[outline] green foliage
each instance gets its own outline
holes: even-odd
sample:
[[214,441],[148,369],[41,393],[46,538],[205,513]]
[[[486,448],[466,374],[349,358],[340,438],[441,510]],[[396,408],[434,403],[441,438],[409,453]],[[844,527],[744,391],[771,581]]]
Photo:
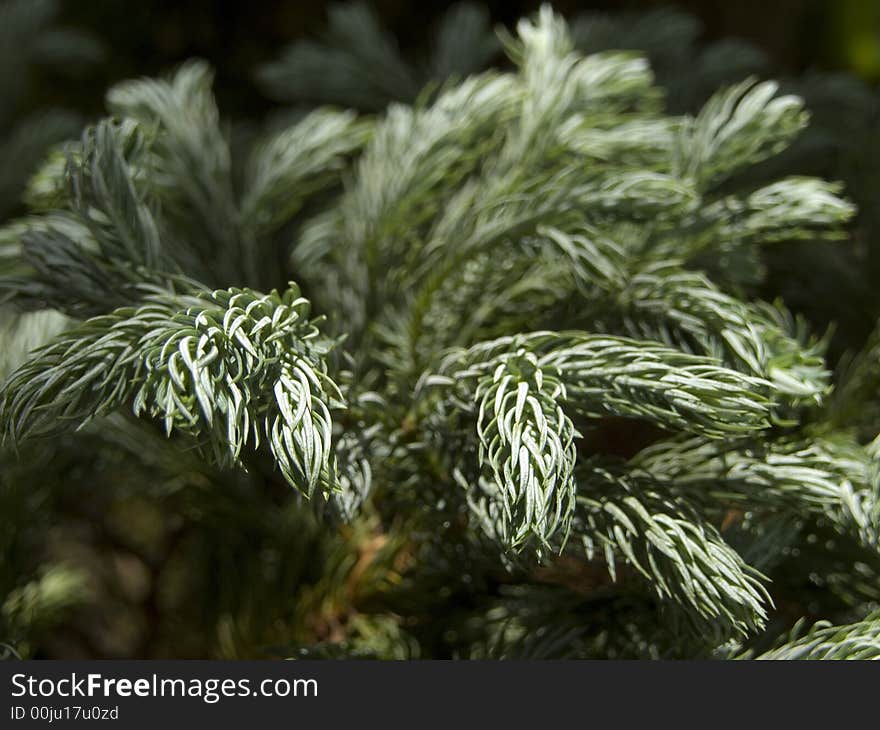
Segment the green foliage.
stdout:
[[[835,377],[829,342],[774,289],[773,251],[798,243],[848,250],[854,209],[839,185],[779,163],[809,129],[803,99],[752,77],[707,93],[697,109],[668,108],[646,57],[631,50],[578,51],[601,40],[603,25],[568,24],[547,7],[501,36],[514,69],[475,73],[491,55],[484,14],[462,5],[444,20],[425,72],[403,61],[393,41],[363,6],[335,9],[325,42],[299,44],[260,77],[280,99],[341,103],[378,113],[375,117],[321,107],[245,149],[230,143],[213,96],[208,65],[191,61],[167,79],[124,82],[107,94],[114,120],[101,120],[43,165],[30,188],[31,215],[7,225],[0,237],[0,286],[11,306],[64,312],[64,329],[3,381],[1,434],[31,468],[52,473],[33,440],[79,428],[93,451],[134,462],[132,442],[144,439],[163,475],[152,499],[193,499],[210,547],[236,529],[235,502],[254,503],[239,519],[274,562],[246,575],[261,598],[275,575],[286,580],[278,616],[245,597],[228,597],[241,556],[230,556],[219,587],[222,608],[206,610],[221,654],[235,656],[273,651],[304,656],[723,657],[756,655],[803,616],[834,621],[763,656],[859,657],[877,654],[880,500],[875,419],[853,417],[856,406],[876,407],[876,344]],[[662,15],[664,33],[686,39],[692,30],[682,15]],[[640,20],[628,18],[629,38],[651,40]]]
[[94,37],[75,29],[58,26],[59,3],[55,0],[5,0],[0,6],[0,66],[4,70],[0,77],[0,131],[0,217],[4,218],[14,211],[27,178],[49,147],[76,132],[80,122],[74,113],[62,109],[32,109],[28,103],[29,84],[35,80],[40,67],[52,67],[74,74],[102,58],[102,47]]
[[238,463],[242,448],[250,441],[256,446],[265,438],[285,478],[310,495],[319,481],[329,482],[330,407],[339,404],[338,388],[325,376],[323,359],[329,345],[314,341],[319,333],[307,318],[307,303],[293,286],[282,294],[256,295],[248,290],[222,290],[189,295],[147,295],[142,306],[117,309],[66,331],[41,350],[38,361],[20,368],[8,381],[3,405],[9,437],[15,439],[49,434],[67,421],[83,423],[130,402],[136,415],[145,414],[162,420],[167,433],[179,429],[203,437],[201,447],[221,465]]
[[877,615],[875,614],[862,621],[842,626],[833,626],[824,621],[816,624],[803,636],[798,638],[795,632],[790,641],[754,658],[764,660],[838,660],[842,659],[859,660],[878,659],[878,632]]
[[402,57],[395,38],[384,28],[370,7],[360,1],[330,7],[327,31],[320,39],[300,40],[290,45],[279,59],[259,69],[256,79],[268,94],[278,100],[351,106],[364,111],[382,111],[388,103],[397,101],[412,102],[427,83],[444,81],[451,77],[461,78],[484,68],[498,52],[497,39],[491,31],[488,14],[484,8],[472,3],[457,3],[446,11],[434,32],[428,57],[412,64]]
[[764,626],[767,614],[766,605],[770,599],[757,573],[726,543],[712,525],[703,521],[695,507],[680,497],[664,496],[664,488],[649,476],[637,473],[630,475],[596,469],[588,472],[578,486],[584,496],[578,498],[579,516],[577,530],[589,559],[602,553],[613,577],[616,572],[616,561],[622,559],[646,579],[661,599],[668,598],[683,606],[699,630],[717,632],[720,640],[738,633],[745,635]]
[[[76,28],[59,25],[60,3],[53,0],[3,0],[0,4],[0,176],[0,222],[22,211],[21,199],[33,170],[54,145],[77,133],[82,123],[78,115],[67,108],[44,106],[45,95],[39,92],[49,74],[56,74],[73,83],[85,76],[103,56],[102,45],[91,35]],[[14,550],[8,539],[17,528],[0,528],[0,542],[4,549],[4,568],[0,573],[0,595],[5,596],[0,611],[0,635],[15,646],[2,645],[12,655],[28,655],[45,633],[63,619],[67,610],[83,599],[82,576],[57,561],[35,561],[36,554],[25,555]],[[64,315],[52,310],[24,313],[5,305],[0,294],[0,382],[29,356],[31,351],[65,328],[68,323]],[[5,520],[34,520],[35,503],[7,500],[5,494],[0,496]],[[19,267],[18,244],[4,236],[0,246],[0,269],[5,274]]]

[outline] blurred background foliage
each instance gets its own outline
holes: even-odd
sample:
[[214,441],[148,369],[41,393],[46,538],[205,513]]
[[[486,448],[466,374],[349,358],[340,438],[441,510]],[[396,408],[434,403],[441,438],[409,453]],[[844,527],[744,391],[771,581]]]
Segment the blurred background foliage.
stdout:
[[[161,73],[193,56],[207,59],[217,71],[215,90],[221,108],[231,117],[259,117],[272,105],[252,82],[254,69],[276,57],[295,38],[315,36],[326,27],[327,11],[335,3],[262,0],[247,3],[236,0],[144,0],[135,4],[115,0],[67,1],[60,4],[59,22],[85,30],[101,38],[107,51],[105,61],[75,84],[63,83],[63,68],[41,68],[39,82],[31,86],[31,103],[59,105],[94,114],[102,112],[104,90],[123,78]],[[813,69],[850,72],[869,82],[880,80],[880,4],[871,0],[776,0],[771,3],[748,0],[733,3],[722,0],[682,0],[671,5],[698,20],[700,43],[742,38],[764,52],[775,72],[797,74]],[[376,0],[370,3],[385,26],[394,34],[404,55],[416,55],[426,46],[438,19],[451,3],[429,0],[416,3],[403,0]],[[652,0],[609,0],[586,2],[559,0],[553,8],[570,18],[582,12],[615,14],[668,8],[671,4]],[[483,2],[494,22],[510,24],[538,9],[540,2],[501,2]]]
[[[114,430],[112,420],[58,440],[29,445],[25,460],[4,453],[0,462],[0,638],[10,640],[9,653],[45,658],[286,656],[300,646],[307,655],[409,655],[405,631],[418,631],[421,645],[451,656],[467,636],[431,636],[431,626],[407,626],[374,609],[389,595],[415,613],[426,596],[423,585],[409,591],[406,570],[413,549],[399,533],[380,530],[369,514],[336,532],[324,530],[286,486],[257,474],[214,473],[200,460],[163,448],[149,428],[133,439],[131,424]],[[674,14],[661,2],[579,2],[559,0],[553,6],[572,20],[582,50],[627,46],[645,51],[669,97],[670,112],[692,110],[720,85],[754,73],[783,79],[788,88],[805,96],[814,119],[809,133],[774,165],[843,181],[860,209],[853,252],[842,256],[806,242],[780,245],[766,286],[822,327],[837,321],[830,357],[842,367],[880,315],[880,293],[863,283],[880,275],[880,253],[870,246],[880,232],[880,214],[874,207],[880,164],[875,83],[880,80],[880,3],[862,0],[680,1]],[[19,0],[2,6],[26,19],[17,25],[0,19],[0,169],[0,218],[15,216],[26,180],[50,144],[77,135],[80,125],[103,114],[105,89],[121,79],[164,73],[190,57],[204,58],[216,69],[215,91],[223,114],[242,135],[291,103],[259,80],[259,70],[277,60],[295,39],[318,36],[327,26],[328,3],[284,0],[78,1]],[[447,3],[376,0],[371,4],[407,59],[421,59]],[[483,595],[495,595],[494,612],[527,599],[511,587],[469,585],[439,586],[431,599],[448,612],[472,612]],[[485,2],[492,23],[510,24],[538,9],[539,2]],[[591,576],[566,576],[562,565],[537,578],[535,590],[556,591],[573,580],[590,583]],[[791,617],[821,615],[826,607],[802,602],[782,609]],[[576,642],[579,617],[572,615],[572,630],[560,625],[559,645]],[[439,556],[459,563],[467,576],[466,555]]]

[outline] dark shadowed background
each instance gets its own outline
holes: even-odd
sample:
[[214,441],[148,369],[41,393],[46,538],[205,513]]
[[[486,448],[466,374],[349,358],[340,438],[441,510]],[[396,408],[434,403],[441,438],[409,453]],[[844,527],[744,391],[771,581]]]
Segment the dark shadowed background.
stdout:
[[[41,92],[67,106],[93,113],[101,111],[104,90],[114,81],[131,76],[156,74],[194,55],[207,59],[217,70],[216,90],[224,113],[238,117],[261,113],[269,104],[251,81],[254,68],[273,59],[290,40],[319,33],[325,23],[329,2],[286,0],[195,0],[143,0],[135,4],[118,0],[65,1],[62,21],[93,31],[108,47],[108,62],[77,86],[46,83]],[[781,72],[799,72],[815,68],[852,71],[871,81],[880,77],[880,3],[870,0],[740,0],[683,0],[673,5],[698,17],[703,24],[705,41],[736,37],[750,41],[764,50]],[[437,1],[376,0],[371,3],[386,26],[395,33],[404,52],[422,48],[437,17],[451,4]],[[668,7],[670,3],[642,0],[576,2],[572,0],[558,0],[552,5],[565,15],[585,10],[614,11]],[[496,22],[509,24],[537,9],[541,2],[495,2],[485,3]]]

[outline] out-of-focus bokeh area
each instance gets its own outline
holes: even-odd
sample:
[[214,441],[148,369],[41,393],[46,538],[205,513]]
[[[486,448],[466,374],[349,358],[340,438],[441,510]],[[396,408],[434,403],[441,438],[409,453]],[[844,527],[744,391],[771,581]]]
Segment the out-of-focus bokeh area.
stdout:
[[[358,614],[405,566],[406,552],[370,530],[368,518],[327,538],[286,489],[254,491],[246,476],[225,476],[223,489],[216,489],[210,468],[183,453],[175,464],[165,462],[166,451],[151,449],[152,433],[132,444],[129,430],[120,430],[118,449],[106,447],[113,420],[103,423],[102,448],[90,449],[88,432],[35,446],[44,467],[35,473],[32,458],[19,462],[4,455],[0,470],[0,560],[0,639],[11,637],[17,654],[51,658],[284,656],[290,646],[383,630],[381,625],[358,624]],[[19,202],[25,182],[49,145],[77,135],[82,125],[104,113],[105,89],[123,78],[161,74],[193,56],[205,59],[216,69],[215,93],[232,135],[246,135],[289,107],[334,99],[286,98],[267,70],[297,38],[318,37],[327,26],[328,3],[287,0],[89,1],[46,2],[34,0],[31,20],[19,25],[0,20],[0,215],[6,220],[23,211]],[[687,1],[641,25],[628,16],[669,7],[659,2],[579,2],[558,0],[553,7],[577,21],[583,47],[600,49],[619,45],[647,52],[676,112],[690,110],[719,85],[752,74],[814,84],[816,129],[856,140],[877,118],[873,84],[880,80],[880,2],[861,0]],[[408,59],[421,59],[447,3],[376,0],[371,4]],[[826,300],[813,319],[833,318],[841,324],[831,353],[845,351],[849,339],[860,341],[876,319],[878,293],[866,290],[857,311],[836,311]],[[870,196],[855,157],[813,161],[801,172],[847,179],[847,193],[859,201]],[[492,21],[508,25],[539,8],[540,2],[487,2]],[[842,113],[834,92],[823,96],[819,72],[840,72],[831,85],[836,91],[850,84],[856,113]],[[863,209],[863,227],[876,230],[875,213]],[[812,302],[790,299],[809,315]],[[699,65],[705,77],[686,76]],[[840,306],[861,301],[858,292]]]
[[[91,32],[105,48],[102,60],[69,84],[69,67],[38,68],[38,82],[31,85],[27,104],[59,105],[89,114],[102,112],[104,91],[115,81],[133,76],[158,74],[195,55],[209,61],[217,71],[215,86],[221,108],[230,117],[250,117],[263,114],[272,105],[253,82],[254,69],[276,58],[285,46],[293,39],[319,35],[327,26],[327,11],[335,3],[320,2],[209,0],[120,2],[116,0],[67,1],[59,4],[58,24]],[[649,0],[583,2],[564,0],[552,4],[556,10],[572,18],[583,11],[615,14],[672,7],[692,16],[700,25],[699,41],[746,40],[765,54],[776,73],[799,73],[813,69],[850,72],[867,81],[880,80],[880,4],[871,0],[791,0],[727,2],[720,0],[689,0],[671,4]],[[417,3],[400,0],[376,0],[370,4],[385,26],[395,35],[404,54],[417,56],[430,40],[433,25],[450,4],[433,0]],[[509,25],[540,7],[540,2],[495,2],[483,3],[494,21]],[[657,27],[656,41],[661,43],[665,34]],[[683,49],[667,48],[669,54]]]

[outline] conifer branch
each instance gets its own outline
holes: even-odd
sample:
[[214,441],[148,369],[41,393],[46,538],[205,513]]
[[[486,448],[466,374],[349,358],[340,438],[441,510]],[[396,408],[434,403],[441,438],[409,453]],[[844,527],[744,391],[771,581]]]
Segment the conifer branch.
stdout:
[[590,416],[609,414],[648,419],[662,426],[699,432],[711,437],[722,438],[731,434],[752,432],[766,427],[770,404],[768,397],[770,391],[768,382],[719,366],[713,359],[688,354],[651,343],[576,332],[538,332],[501,338],[464,349],[455,350],[445,357],[434,374],[426,374],[421,381],[424,385],[451,386],[476,382],[487,373],[492,372],[506,355],[521,349],[537,356],[536,366],[554,369],[565,388],[565,402],[578,412]]
[[558,403],[565,400],[565,389],[554,370],[540,367],[534,353],[516,352],[502,358],[494,372],[480,379],[475,396],[479,401],[476,432],[480,443],[478,458],[493,475],[495,489],[491,497],[496,504],[497,524],[496,535],[505,546],[516,549],[530,537],[536,537],[541,545],[549,547],[549,539],[558,531],[567,532],[574,506],[575,489],[573,471],[576,457],[574,439],[578,434]]
[[576,516],[572,531],[572,540],[580,540],[589,559],[600,554],[604,558],[612,575],[616,576],[616,561],[621,558],[647,579],[658,596],[676,601],[693,617],[697,626],[720,625],[721,641],[737,634],[744,636],[763,626],[766,620],[766,604],[771,603],[769,594],[760,581],[760,575],[744,563],[741,557],[724,542],[716,530],[700,518],[698,510],[684,499],[669,496],[662,484],[639,472],[622,474],[597,467],[586,467],[578,472],[578,495]]
[[571,234],[549,227],[540,229],[541,234],[571,261],[576,282],[581,291],[594,302],[600,316],[608,317],[610,324],[618,323],[631,336],[662,341],[687,350],[696,350],[721,359],[730,366],[772,381],[776,389],[795,401],[818,400],[827,392],[829,376],[821,356],[821,343],[806,348],[784,326],[784,315],[771,307],[746,303],[722,291],[701,273],[687,270],[680,261],[641,262],[641,268],[633,269],[633,255],[606,237],[596,234],[587,226]]
[[852,535],[873,552],[880,548],[880,483],[876,465],[862,447],[842,439],[832,440],[817,435],[807,441],[791,440],[738,443],[726,443],[696,438],[660,443],[642,451],[631,462],[633,468],[645,470],[655,478],[672,484],[698,499],[710,497],[723,504],[798,515],[810,514],[830,521],[840,533]]
[[197,437],[202,451],[222,466],[239,463],[242,449],[249,444],[255,448],[265,438],[285,479],[310,496],[317,484],[330,482],[331,421],[328,408],[341,404],[341,394],[326,374],[323,358],[329,348],[308,318],[308,304],[293,285],[283,294],[260,295],[248,290],[223,290],[176,295],[158,292],[145,296],[142,306],[124,308],[88,320],[60,335],[11,376],[3,389],[4,440],[19,441],[27,437],[49,435],[68,425],[78,426],[128,403],[136,414],[160,418],[169,434],[177,429]]
[[875,613],[862,620],[851,624],[835,626],[826,621],[816,623],[804,636],[797,638],[796,631],[803,626],[798,626],[793,637],[790,641],[779,646],[754,658],[760,660],[867,660],[880,658],[880,617]]

